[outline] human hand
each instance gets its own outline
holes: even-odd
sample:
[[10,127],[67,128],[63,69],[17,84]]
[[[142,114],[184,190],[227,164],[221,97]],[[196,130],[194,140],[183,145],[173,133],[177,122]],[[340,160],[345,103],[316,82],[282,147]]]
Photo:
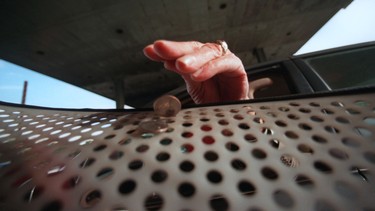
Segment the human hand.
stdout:
[[209,103],[240,100],[249,99],[249,86],[246,72],[240,59],[227,49],[226,53],[220,44],[214,43],[202,43],[195,41],[179,42],[163,40],[159,40],[147,46],[143,50],[144,54],[151,60],[156,61],[163,62],[166,69],[173,71],[181,75],[186,82],[187,90],[195,103]]

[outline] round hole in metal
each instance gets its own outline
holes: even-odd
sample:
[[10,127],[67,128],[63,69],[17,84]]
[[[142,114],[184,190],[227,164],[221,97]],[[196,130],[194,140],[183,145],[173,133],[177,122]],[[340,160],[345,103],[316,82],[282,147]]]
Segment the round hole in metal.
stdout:
[[287,112],[291,110],[287,107],[279,107],[279,110],[283,112]]
[[183,182],[185,183],[180,184],[178,188],[178,191],[181,196],[186,197],[192,197],[195,193],[195,189],[194,185],[188,182]]
[[215,139],[211,136],[206,136],[202,138],[203,143],[208,144],[206,145],[210,145],[214,143],[215,143]]
[[360,107],[367,107],[371,104],[369,102],[362,100],[358,100],[354,102],[354,104]]
[[136,148],[136,150],[137,152],[142,153],[146,152],[149,148],[149,146],[144,144],[141,145]]
[[55,201],[52,201],[42,207],[41,211],[59,211],[63,209],[63,205],[61,201],[57,200],[53,200]]
[[346,108],[346,113],[353,115],[361,114],[360,113],[358,110],[350,108],[348,108],[347,110]]
[[182,135],[182,137],[187,138],[191,138],[193,135],[193,133],[191,132],[184,132],[180,135]]
[[233,136],[233,132],[229,129],[226,129],[222,130],[221,134],[222,132],[222,136],[223,135],[227,137]]
[[128,168],[131,170],[138,170],[143,167],[143,161],[141,160],[135,160],[131,161],[128,165]]
[[153,172],[151,176],[151,180],[156,183],[161,183],[165,181],[168,177],[168,175],[166,171],[162,170],[157,170]]
[[324,109],[321,109],[321,112],[326,115],[330,115],[335,113],[331,110],[326,108],[322,108]]
[[276,149],[280,149],[284,147],[284,144],[277,139],[271,139],[269,142],[272,147]]
[[327,141],[324,137],[317,135],[313,135],[312,138],[315,142],[322,144],[328,143],[327,142]]
[[287,125],[288,124],[283,121],[279,120],[277,120],[276,122],[275,120],[275,124],[280,127],[286,127]]
[[244,123],[241,123],[237,126],[241,129],[246,130],[250,129],[250,127],[248,124]]
[[370,162],[370,163],[375,164],[375,152],[369,151],[368,151],[363,154],[365,159]]
[[223,178],[222,174],[218,171],[214,170],[210,170],[207,174],[206,176],[207,176],[208,181],[212,182],[213,183],[219,183],[221,182]]
[[96,177],[100,180],[107,179],[113,175],[114,173],[114,172],[113,168],[107,167],[102,169],[97,173]]
[[246,163],[239,159],[233,159],[231,162],[232,167],[236,170],[241,171],[245,170],[247,166]]
[[185,127],[191,127],[193,124],[189,122],[184,122],[182,125]]
[[102,193],[98,190],[94,189],[96,190],[92,190],[88,191],[82,195],[80,202],[81,207],[85,208],[89,208],[92,207],[101,201],[102,195]]
[[171,144],[172,143],[172,139],[168,138],[162,138],[164,139],[160,140],[160,144],[166,146]]
[[268,156],[267,155],[263,150],[256,148],[252,150],[252,154],[255,158],[260,159],[264,159]]
[[282,190],[276,190],[273,194],[273,198],[276,203],[277,204],[282,207],[285,208],[291,208],[293,207],[295,202],[291,195],[286,191]]
[[337,127],[331,126],[326,126],[324,127],[327,132],[336,134],[340,132],[339,129],[335,128]]
[[226,116],[222,113],[218,113],[214,116],[219,117],[223,117]]
[[162,162],[166,161],[170,159],[170,154],[166,152],[161,152],[156,155],[156,159],[161,162]]
[[309,125],[305,123],[301,123],[297,126],[300,126],[298,127],[304,130],[308,130],[306,131],[312,130],[312,127]]
[[336,119],[335,120],[340,123],[345,124],[347,124],[351,122],[347,119],[343,117],[336,117]]
[[302,113],[310,113],[311,111],[311,109],[305,108],[301,108],[298,110]]
[[296,120],[300,119],[300,117],[294,114],[288,114],[287,116],[289,119]]
[[188,160],[181,162],[179,166],[180,169],[184,172],[189,172],[193,171],[195,167],[194,163],[193,163],[190,161],[186,161]]
[[255,117],[253,120],[254,122],[260,124],[264,124],[265,122],[265,120],[264,119],[259,117]]
[[210,203],[210,207],[215,211],[224,211],[229,210],[229,207],[230,205],[227,199],[222,195],[217,194],[212,196],[209,203]]
[[359,127],[355,127],[354,129],[357,134],[363,137],[370,137],[374,134],[371,133],[373,132],[367,129],[368,128]]
[[295,178],[295,180],[296,184],[305,189],[310,189],[314,187],[314,183],[312,179],[307,176],[302,174],[298,174]]
[[304,153],[308,153],[313,154],[314,152],[314,151],[309,145],[305,144],[299,144],[297,148],[300,152]]
[[293,131],[286,131],[285,133],[286,137],[293,139],[298,139],[299,138],[298,134]]
[[336,107],[344,107],[344,104],[343,103],[338,101],[335,101],[330,104]]
[[217,122],[221,125],[228,125],[229,123],[227,120],[223,119],[222,119]]
[[105,150],[103,149],[107,148],[107,145],[103,144],[96,146],[93,150],[97,152],[100,151]]
[[90,166],[95,162],[95,158],[86,158],[85,160],[80,163],[80,168],[86,168]]
[[291,102],[288,104],[295,107],[300,106],[300,104],[295,102]]
[[246,113],[249,115],[254,116],[256,115],[256,112],[255,111],[250,109],[250,111],[249,109]]
[[107,136],[103,139],[107,139],[106,140],[114,138],[116,135],[114,134],[112,134]]
[[262,129],[261,127],[261,132],[266,135],[272,135],[274,133],[273,130],[267,127],[263,127]]
[[276,180],[278,177],[278,175],[276,171],[269,167],[263,167],[261,171],[262,175],[267,179],[272,180]]
[[149,211],[161,210],[164,204],[164,200],[161,195],[160,195],[156,193],[152,193],[145,199],[144,203],[144,207]]
[[202,131],[207,131],[205,132],[210,131],[212,130],[212,127],[209,125],[202,125],[201,128]]
[[266,115],[270,117],[276,118],[277,117],[277,113],[273,112],[267,112]]
[[347,153],[337,148],[333,148],[329,150],[329,153],[331,156],[340,160],[345,160],[349,159],[349,157]]
[[241,194],[245,195],[246,196],[252,196],[256,193],[256,189],[254,185],[250,182],[245,180],[243,180],[239,182],[237,187],[238,187],[239,190]]
[[117,160],[121,158],[121,157],[125,154],[121,151],[116,150],[114,151],[109,155],[109,159],[113,160]]
[[358,196],[358,194],[355,188],[351,185],[345,182],[341,181],[335,181],[334,185],[334,189],[336,193],[337,193],[341,196],[346,199],[348,199],[352,200],[357,198]]
[[244,139],[248,142],[253,143],[257,142],[257,140],[256,136],[255,136],[251,134],[246,134],[244,137]]
[[130,194],[135,190],[137,185],[135,181],[131,179],[130,179],[123,181],[119,186],[118,190],[121,194],[125,195]]
[[205,122],[207,122],[211,120],[208,118],[201,118],[200,121]]
[[81,177],[79,176],[73,176],[69,178],[63,182],[62,187],[62,188],[66,190],[71,189],[77,186],[78,186],[78,185],[81,181]]
[[184,153],[189,153],[193,152],[194,148],[194,146],[190,144],[183,144],[180,148],[181,152]]
[[375,126],[375,118],[373,117],[365,117],[363,121],[369,125],[374,126]]
[[213,151],[207,151],[206,153],[205,151],[204,157],[206,160],[212,162],[218,160],[219,157],[217,153]]
[[244,118],[242,115],[238,114],[236,114],[236,116],[235,114],[233,118],[237,120],[243,120]]
[[342,139],[342,143],[347,146],[352,147],[358,147],[360,146],[360,142],[353,138],[346,137]]
[[23,198],[24,200],[25,201],[30,203],[31,202],[35,199],[36,199],[44,192],[44,188],[41,186],[34,186],[34,187],[27,191]]
[[320,172],[325,173],[327,174],[332,173],[333,170],[331,166],[328,164],[322,161],[315,161],[314,164],[315,169],[319,170]]
[[225,144],[226,149],[228,149],[230,151],[235,152],[239,150],[239,146],[236,144],[232,142],[229,142]]
[[315,202],[314,206],[314,210],[318,211],[327,210],[331,211],[332,209],[332,211],[339,210],[329,202],[322,199],[319,199]]
[[324,120],[324,119],[318,116],[311,116],[310,119],[315,122],[323,122]]

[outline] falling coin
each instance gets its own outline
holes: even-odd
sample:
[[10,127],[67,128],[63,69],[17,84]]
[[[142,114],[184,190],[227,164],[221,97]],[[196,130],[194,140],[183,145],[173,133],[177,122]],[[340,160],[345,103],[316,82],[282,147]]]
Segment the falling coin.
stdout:
[[142,132],[145,132],[157,134],[163,132],[167,131],[168,127],[166,120],[158,119],[153,119],[151,120],[147,120],[143,121],[139,124],[139,128],[140,128]]
[[172,117],[177,115],[177,114],[181,109],[181,103],[178,98],[175,97],[170,95],[165,95],[160,97],[154,102],[153,106],[154,110],[154,111],[156,114],[162,117]]

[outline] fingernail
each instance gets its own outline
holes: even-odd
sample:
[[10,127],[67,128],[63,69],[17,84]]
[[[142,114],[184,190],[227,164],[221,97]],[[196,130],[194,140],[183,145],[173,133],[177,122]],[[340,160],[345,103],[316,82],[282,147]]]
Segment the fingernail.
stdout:
[[188,56],[190,57],[185,57],[180,61],[186,66],[190,66],[194,61],[194,57]]

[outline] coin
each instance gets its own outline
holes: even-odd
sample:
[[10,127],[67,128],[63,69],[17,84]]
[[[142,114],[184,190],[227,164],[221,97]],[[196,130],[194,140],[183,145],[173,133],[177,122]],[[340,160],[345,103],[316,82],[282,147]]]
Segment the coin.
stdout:
[[162,96],[157,99],[156,100],[153,105],[154,111],[156,114],[162,117],[172,117],[177,115],[177,114],[181,109],[181,103],[177,97],[169,95],[165,95],[163,96]]
[[168,127],[166,120],[160,119],[153,119],[151,120],[147,120],[143,121],[139,124],[139,128],[140,128],[142,132],[158,134],[159,133],[167,131]]

